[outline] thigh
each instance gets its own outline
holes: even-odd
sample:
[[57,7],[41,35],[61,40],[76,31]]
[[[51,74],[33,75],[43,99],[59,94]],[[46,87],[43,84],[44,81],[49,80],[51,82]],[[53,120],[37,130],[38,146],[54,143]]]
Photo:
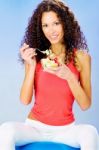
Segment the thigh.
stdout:
[[67,129],[68,128],[64,129],[63,129],[54,134],[52,139],[54,142],[58,142],[63,143],[69,145],[73,147],[78,147],[76,148],[80,147],[79,143],[77,139],[77,135],[78,131],[76,129],[74,124],[72,127],[71,125],[71,127]]
[[74,123],[74,125],[67,129],[62,130],[59,132],[57,132],[53,139],[54,141],[58,142],[62,142],[62,143],[70,145],[76,147],[80,147],[84,141],[84,143],[87,143],[89,142],[88,139],[92,139],[92,141],[94,137],[96,141],[97,141],[97,140],[99,137],[99,136],[96,129],[91,125],[83,124],[75,125]]
[[3,123],[0,127],[0,135],[5,138],[7,137],[10,138],[8,137],[12,138],[11,137],[15,140],[15,144],[18,145],[22,145],[33,142],[34,141],[39,141],[43,140],[43,137],[41,132],[39,128],[35,127],[32,126],[32,127],[25,123],[21,122],[5,122],[7,123]]

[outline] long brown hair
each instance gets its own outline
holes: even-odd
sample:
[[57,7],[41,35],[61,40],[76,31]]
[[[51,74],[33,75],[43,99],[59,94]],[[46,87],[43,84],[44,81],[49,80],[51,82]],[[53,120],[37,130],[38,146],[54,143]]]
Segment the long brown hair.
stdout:
[[[86,49],[88,50],[87,44],[84,36],[77,21],[74,16],[74,14],[70,11],[68,6],[67,6],[62,2],[58,0],[43,0],[37,7],[34,11],[30,19],[29,20],[22,43],[27,43],[30,47],[34,48],[38,48],[43,51],[44,51],[49,48],[51,44],[45,36],[42,30],[41,20],[42,16],[43,13],[46,12],[52,11],[55,12],[61,21],[63,26],[64,34],[64,44],[66,48],[66,63],[70,62],[72,58],[73,60],[74,58],[74,53],[73,49],[75,48],[79,50],[80,49]],[[37,61],[41,61],[39,60],[44,56],[40,54],[38,55],[37,56]]]

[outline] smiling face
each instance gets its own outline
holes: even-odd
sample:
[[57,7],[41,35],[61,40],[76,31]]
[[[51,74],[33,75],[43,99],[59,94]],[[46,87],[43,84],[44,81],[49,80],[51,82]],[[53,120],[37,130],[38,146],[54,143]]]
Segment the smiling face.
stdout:
[[44,12],[42,15],[41,24],[42,22],[42,30],[46,38],[49,40],[51,44],[58,44],[63,42],[63,39],[64,33],[62,24],[57,16],[57,14],[55,12],[51,11],[47,12]]

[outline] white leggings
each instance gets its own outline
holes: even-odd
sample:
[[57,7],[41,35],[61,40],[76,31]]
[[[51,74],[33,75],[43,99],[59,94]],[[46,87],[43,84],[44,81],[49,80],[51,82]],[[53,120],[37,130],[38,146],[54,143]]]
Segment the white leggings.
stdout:
[[18,145],[22,145],[36,141],[49,141],[62,143],[67,144],[74,147],[81,147],[81,150],[99,150],[99,136],[97,132],[96,128],[90,125],[85,125],[83,124],[79,125],[75,125],[75,123],[71,123],[70,125],[58,126],[53,126],[47,125],[36,120],[32,120],[28,119],[24,122],[26,123],[12,122],[3,123],[0,127],[0,150],[15,150],[15,145],[20,146]]

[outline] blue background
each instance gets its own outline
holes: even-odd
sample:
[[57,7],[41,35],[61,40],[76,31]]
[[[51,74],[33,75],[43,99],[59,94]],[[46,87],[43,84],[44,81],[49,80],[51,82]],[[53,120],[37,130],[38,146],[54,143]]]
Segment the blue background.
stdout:
[[[27,106],[25,106],[19,101],[20,89],[23,81],[24,75],[24,66],[22,66],[18,59],[18,55],[19,51],[20,43],[23,37],[26,26],[27,26],[28,20],[37,4],[42,0],[19,0],[21,1],[15,0],[0,0],[0,123],[2,123],[6,121],[24,121],[29,111],[33,104],[33,103]],[[82,111],[76,103],[75,103],[74,107],[74,111],[76,115],[77,123],[89,123],[97,127],[97,128],[99,132],[99,123],[98,119],[99,109],[99,71],[99,44],[98,46],[99,40],[98,38],[99,34],[99,17],[98,13],[99,1],[97,0],[86,0],[75,1],[73,0],[68,0],[66,1],[64,0],[69,7],[70,5],[70,9],[74,12],[75,16],[79,22],[88,42],[91,58],[92,56],[92,103],[93,101],[91,108],[86,111]]]

